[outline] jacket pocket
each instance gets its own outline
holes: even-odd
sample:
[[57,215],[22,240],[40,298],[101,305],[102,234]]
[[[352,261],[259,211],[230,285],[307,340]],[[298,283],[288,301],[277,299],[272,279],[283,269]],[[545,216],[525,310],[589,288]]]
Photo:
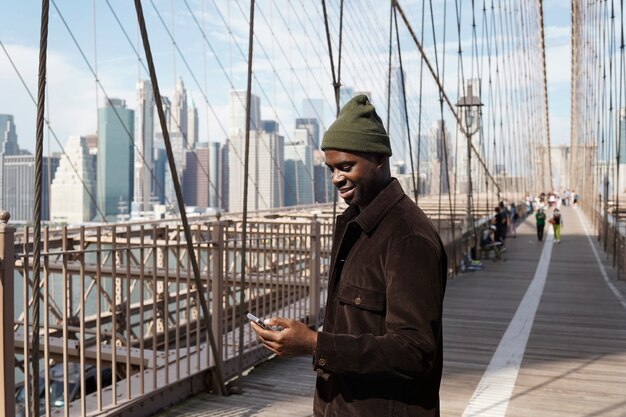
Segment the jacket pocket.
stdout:
[[385,293],[371,290],[345,283],[342,283],[338,292],[337,298],[341,303],[353,306],[363,310],[374,312],[383,312],[385,305]]

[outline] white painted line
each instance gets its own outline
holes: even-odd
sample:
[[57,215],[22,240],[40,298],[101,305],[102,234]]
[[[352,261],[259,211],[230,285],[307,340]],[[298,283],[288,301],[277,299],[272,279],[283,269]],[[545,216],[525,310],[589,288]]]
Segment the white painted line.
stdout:
[[519,371],[535,316],[544,288],[550,263],[553,243],[552,227],[547,232],[543,250],[534,276],[514,316],[502,338],[484,374],[464,412],[462,417],[504,417],[506,413]]
[[610,280],[603,264],[595,246],[590,236],[590,234],[586,224],[586,220],[580,213],[578,209],[575,209],[580,220],[582,224],[586,236],[594,254],[604,280],[607,285],[611,290],[614,294],[623,307],[626,309],[626,300],[619,290],[615,286]]

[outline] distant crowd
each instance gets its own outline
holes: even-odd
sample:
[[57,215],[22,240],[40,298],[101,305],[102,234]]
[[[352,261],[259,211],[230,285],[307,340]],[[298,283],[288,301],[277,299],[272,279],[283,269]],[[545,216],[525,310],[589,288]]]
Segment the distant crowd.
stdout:
[[[533,199],[527,196],[526,203],[529,215],[536,211],[535,218],[537,234],[537,238],[539,242],[543,242],[544,238],[544,231],[546,222],[553,227],[554,235],[554,240],[557,244],[561,242],[561,230],[564,224],[562,214],[558,207],[560,205],[567,206],[571,205],[575,207],[578,203],[579,197],[575,191],[567,189],[560,195],[557,193],[542,193]],[[546,211],[552,209],[552,216],[549,218]]]
[[508,237],[517,237],[517,226],[524,216],[534,216],[535,220],[537,237],[538,242],[544,242],[545,228],[546,223],[553,227],[554,235],[554,242],[561,243],[561,232],[564,222],[559,206],[577,206],[579,199],[578,194],[573,190],[566,189],[562,193],[554,192],[543,192],[536,196],[526,195],[522,208],[513,203],[508,204],[504,199],[494,209],[494,214],[490,219],[486,228],[481,232],[480,237],[479,253],[474,253],[463,266],[470,270],[483,268],[482,259],[492,259],[496,261],[503,260],[502,254],[507,251],[506,242]]

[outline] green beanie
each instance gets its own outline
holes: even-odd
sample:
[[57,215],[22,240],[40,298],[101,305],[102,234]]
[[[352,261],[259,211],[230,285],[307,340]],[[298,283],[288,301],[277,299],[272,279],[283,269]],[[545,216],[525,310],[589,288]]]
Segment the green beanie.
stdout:
[[350,100],[342,109],[338,117],[325,133],[323,139],[321,147],[322,150],[331,149],[346,151],[361,152],[383,154],[390,157],[392,154],[389,137],[384,127],[380,118],[377,114],[374,107],[370,102],[366,95],[357,95]]

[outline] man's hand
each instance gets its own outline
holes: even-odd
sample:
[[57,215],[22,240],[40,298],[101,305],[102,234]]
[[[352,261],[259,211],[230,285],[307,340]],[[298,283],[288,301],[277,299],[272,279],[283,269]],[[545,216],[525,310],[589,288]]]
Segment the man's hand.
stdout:
[[310,329],[303,323],[295,320],[277,317],[265,321],[265,324],[272,326],[279,326],[283,328],[281,331],[267,330],[262,328],[255,323],[251,322],[252,328],[265,347],[279,356],[284,357],[303,355],[313,355],[317,344],[317,332]]

